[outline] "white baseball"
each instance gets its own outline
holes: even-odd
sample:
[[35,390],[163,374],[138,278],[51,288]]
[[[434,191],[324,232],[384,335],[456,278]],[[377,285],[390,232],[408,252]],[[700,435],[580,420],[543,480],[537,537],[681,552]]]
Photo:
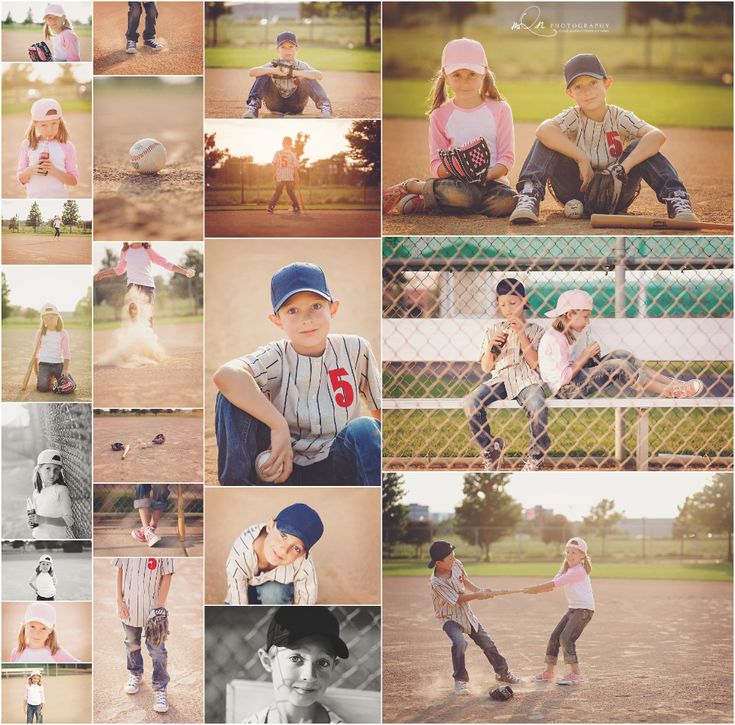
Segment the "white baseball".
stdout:
[[580,219],[584,214],[584,206],[583,202],[577,199],[572,199],[565,204],[564,209],[564,217],[572,219]]
[[140,173],[147,174],[152,174],[156,173],[165,165],[167,154],[165,147],[159,141],[150,138],[146,138],[137,141],[130,149],[129,153],[131,166]]
[[258,454],[255,463],[256,472],[260,480],[267,483],[270,482],[274,482],[281,474],[283,470],[283,465],[275,472],[269,475],[265,474],[262,469],[264,465],[268,462],[271,456],[271,450],[265,450]]

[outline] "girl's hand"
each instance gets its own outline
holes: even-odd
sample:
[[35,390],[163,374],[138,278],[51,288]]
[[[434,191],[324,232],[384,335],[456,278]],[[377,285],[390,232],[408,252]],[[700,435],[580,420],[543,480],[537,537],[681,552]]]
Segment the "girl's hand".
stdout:
[[492,590],[487,590],[487,589],[482,591],[482,595],[481,599],[490,599],[494,597],[494,594]]
[[579,172],[579,176],[582,183],[580,189],[583,192],[595,174],[588,159],[586,157],[582,160],[578,161]]
[[588,359],[600,355],[600,344],[597,342],[592,342],[583,349],[582,356]]
[[284,417],[282,425],[271,429],[271,457],[265,466],[263,466],[263,472],[269,474],[278,470],[282,465],[283,467],[281,474],[273,483],[282,483],[287,480],[291,474],[293,467],[293,452],[288,424]]
[[37,518],[37,514],[31,512],[27,512],[27,519],[29,527],[32,528],[36,527],[38,524]]
[[118,616],[121,621],[128,619],[129,615],[129,610],[124,600],[120,599],[122,600],[118,600],[117,606]]
[[193,268],[187,268],[185,272],[186,277],[190,279],[194,277],[196,274],[196,270]]

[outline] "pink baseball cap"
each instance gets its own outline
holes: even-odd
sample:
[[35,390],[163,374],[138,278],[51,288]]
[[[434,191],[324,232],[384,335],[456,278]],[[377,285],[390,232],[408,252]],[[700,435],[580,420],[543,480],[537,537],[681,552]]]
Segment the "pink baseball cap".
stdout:
[[51,605],[41,602],[36,602],[29,605],[26,609],[23,624],[34,621],[39,622],[49,628],[54,628],[56,623],[56,611]]
[[62,118],[62,110],[60,105],[56,99],[50,98],[41,98],[32,105],[31,112],[32,121],[56,120]]
[[443,50],[442,57],[442,68],[445,74],[449,74],[459,69],[467,69],[479,74],[484,75],[487,69],[488,64],[485,52],[481,44],[477,41],[466,38],[462,38],[453,40],[446,44]]
[[49,4],[46,8],[44,12],[44,17],[50,15],[60,17],[66,16],[62,6],[58,4]]
[[593,297],[582,289],[574,289],[563,292],[558,298],[555,309],[545,313],[545,317],[555,318],[565,314],[567,312],[574,310],[593,310]]
[[567,542],[566,547],[572,547],[577,549],[586,555],[588,550],[587,544],[585,540],[579,537],[573,537]]

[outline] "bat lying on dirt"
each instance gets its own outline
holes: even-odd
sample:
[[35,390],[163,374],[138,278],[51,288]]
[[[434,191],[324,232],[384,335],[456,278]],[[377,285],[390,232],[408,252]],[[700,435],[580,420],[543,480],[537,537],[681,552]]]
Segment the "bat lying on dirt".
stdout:
[[186,537],[185,515],[184,510],[183,488],[183,484],[178,484],[177,497],[178,528],[179,539],[183,541]]
[[687,221],[656,217],[621,214],[592,214],[590,218],[592,228],[606,227],[611,228],[694,230],[712,230],[733,231],[733,224],[696,221]]

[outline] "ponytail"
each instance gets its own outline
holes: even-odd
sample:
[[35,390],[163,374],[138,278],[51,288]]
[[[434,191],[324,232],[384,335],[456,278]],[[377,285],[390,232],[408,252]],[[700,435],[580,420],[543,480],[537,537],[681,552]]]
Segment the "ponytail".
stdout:
[[429,105],[428,116],[435,110],[443,105],[447,99],[445,74],[441,68],[433,78],[431,89],[427,100]]

